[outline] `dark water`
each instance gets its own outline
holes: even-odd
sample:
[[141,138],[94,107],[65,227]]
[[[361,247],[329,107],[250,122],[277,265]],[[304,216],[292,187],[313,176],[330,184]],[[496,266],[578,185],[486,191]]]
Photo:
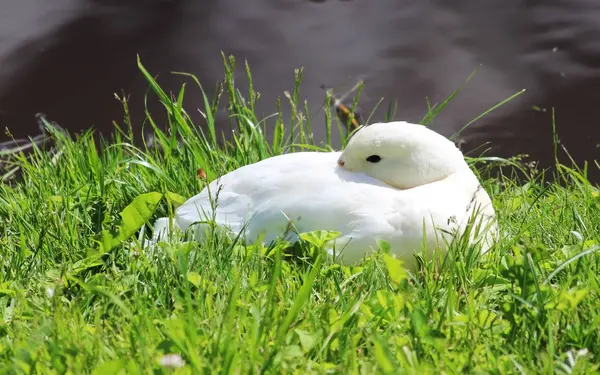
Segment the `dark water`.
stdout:
[[[305,67],[301,95],[316,112],[325,97],[320,85],[350,87],[360,78],[366,83],[360,104],[367,113],[383,96],[386,100],[371,120],[383,120],[388,100],[398,100],[397,119],[419,122],[427,111],[426,96],[432,102],[441,102],[477,68],[477,72],[454,101],[435,120],[432,127],[449,136],[484,111],[523,88],[526,93],[475,123],[462,135],[465,150],[489,142],[491,155],[504,156],[526,153],[546,166],[553,160],[551,108],[556,108],[556,126],[561,142],[577,161],[600,159],[600,3],[596,0],[464,1],[388,0],[285,0],[203,0],[90,1],[81,0],[0,0],[0,128],[8,127],[16,138],[38,133],[34,113],[41,112],[73,132],[93,126],[103,132],[110,131],[112,121],[122,122],[123,112],[113,93],[130,93],[133,120],[138,123],[143,119],[143,95],[148,88],[136,65],[136,53],[152,74],[160,74],[159,83],[176,91],[184,78],[170,75],[169,71],[193,72],[210,92],[223,73],[220,51],[250,61],[256,89],[262,94],[258,109],[267,116],[275,111],[275,99],[293,87],[293,68]],[[189,87],[186,103],[188,111],[202,106],[199,90]],[[240,69],[237,83],[243,87],[244,77]],[[150,109],[156,113],[161,108],[153,102]],[[596,167],[592,177],[600,178]]]

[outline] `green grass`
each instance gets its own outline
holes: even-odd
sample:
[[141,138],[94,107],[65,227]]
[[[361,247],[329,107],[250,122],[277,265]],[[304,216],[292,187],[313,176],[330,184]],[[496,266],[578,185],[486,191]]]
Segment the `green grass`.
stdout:
[[[233,60],[226,60],[227,78],[223,94],[230,99],[229,113],[235,134],[228,142],[214,128],[215,101],[201,104],[209,126],[202,131],[192,125],[183,107],[184,88],[171,99],[140,65],[154,91],[161,97],[169,114],[168,132],[163,132],[148,113],[148,124],[155,133],[155,147],[135,146],[127,121],[111,139],[97,140],[90,131],[76,138],[54,131],[55,152],[12,155],[9,165],[20,170],[20,179],[0,185],[0,263],[0,356],[3,373],[129,373],[415,373],[515,373],[591,373],[600,365],[600,247],[600,192],[578,171],[559,166],[554,183],[545,183],[540,174],[524,168],[525,182],[500,174],[483,181],[498,211],[502,239],[488,255],[479,258],[465,245],[457,242],[441,265],[423,259],[417,271],[404,272],[400,264],[382,250],[353,267],[335,265],[320,255],[318,236],[306,236],[302,248],[313,257],[291,258],[281,251],[285,244],[246,244],[214,234],[203,243],[170,241],[151,251],[142,242],[155,218],[168,215],[179,201],[200,191],[207,181],[198,177],[197,168],[203,168],[209,180],[245,164],[288,151],[332,148],[313,142],[307,112],[296,87],[282,104],[292,107],[292,118],[275,117],[275,129],[268,133],[254,113],[256,93],[238,93],[230,79]],[[478,170],[513,162],[484,158],[470,160]],[[186,365],[174,369],[160,363],[168,353],[179,355]],[[336,126],[327,115],[327,140]],[[430,124],[440,107],[434,107],[425,117]],[[199,103],[187,103],[193,110]]]

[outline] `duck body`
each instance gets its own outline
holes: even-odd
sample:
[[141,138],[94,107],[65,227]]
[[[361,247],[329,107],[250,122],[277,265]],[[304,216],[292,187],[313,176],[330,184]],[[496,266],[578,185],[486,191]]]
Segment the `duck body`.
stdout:
[[[298,233],[322,230],[341,232],[328,246],[328,250],[342,263],[354,263],[370,252],[378,249],[378,240],[389,242],[391,252],[408,265],[414,264],[414,252],[422,249],[425,242],[427,251],[445,247],[450,234],[462,232],[474,210],[479,210],[482,218],[489,220],[495,215],[490,199],[466,163],[442,179],[410,188],[398,188],[360,171],[351,171],[341,165],[343,152],[300,152],[276,156],[240,168],[213,181],[198,194],[189,199],[175,211],[175,225],[184,231],[194,225],[196,238],[200,240],[205,233],[206,221],[214,220],[217,225],[236,235],[241,232],[248,243],[260,239],[267,243],[282,237],[294,242]],[[165,229],[167,222],[163,219],[155,225],[155,234]],[[290,232],[290,221],[296,230]]]

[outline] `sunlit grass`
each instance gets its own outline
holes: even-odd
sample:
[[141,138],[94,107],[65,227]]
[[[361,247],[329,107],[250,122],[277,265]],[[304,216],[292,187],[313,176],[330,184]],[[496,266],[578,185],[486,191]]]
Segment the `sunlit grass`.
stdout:
[[[326,143],[314,142],[305,105],[299,98],[300,71],[296,72],[296,86],[278,105],[292,108],[290,119],[274,114],[275,124],[268,130],[254,112],[256,93],[238,93],[231,78],[234,60],[227,58],[224,94],[235,134],[218,134],[214,118],[218,104],[206,98],[201,105],[208,126],[202,129],[193,125],[183,107],[196,108],[199,103],[184,103],[185,89],[172,95],[163,91],[149,73],[139,66],[170,116],[167,131],[147,117],[154,137],[154,146],[136,145],[126,122],[112,138],[97,141],[89,131],[75,138],[49,127],[55,147],[51,154],[34,147],[33,153],[11,155],[11,167],[19,169],[20,179],[0,186],[0,242],[2,269],[0,289],[0,356],[6,373],[282,373],[588,373],[599,367],[600,317],[599,298],[600,192],[578,171],[559,166],[555,183],[545,183],[538,173],[522,167],[526,180],[518,182],[501,174],[483,181],[498,211],[502,235],[496,247],[485,257],[474,256],[466,244],[456,243],[443,266],[423,259],[417,271],[405,273],[398,262],[381,251],[356,266],[339,266],[318,255],[318,236],[304,236],[303,249],[315,256],[301,262],[283,253],[284,244],[246,244],[214,234],[203,243],[171,241],[150,252],[142,238],[151,234],[149,227],[157,217],[168,216],[178,202],[199,192],[208,181],[236,168],[274,155],[297,150],[330,150],[333,128],[346,135],[327,110]],[[480,170],[513,162],[489,158],[469,160]],[[423,116],[429,124],[444,103]]]

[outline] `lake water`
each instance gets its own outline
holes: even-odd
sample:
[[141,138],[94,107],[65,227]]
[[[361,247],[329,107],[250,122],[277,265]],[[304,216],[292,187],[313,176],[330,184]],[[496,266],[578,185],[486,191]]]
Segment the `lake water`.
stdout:
[[[426,97],[433,103],[444,100],[477,68],[477,72],[451,104],[434,120],[433,128],[449,136],[490,107],[525,88],[525,94],[473,124],[462,136],[463,149],[472,149],[486,142],[491,148],[488,155],[509,156],[525,152],[544,166],[553,163],[552,108],[556,108],[556,126],[561,142],[577,161],[600,159],[600,4],[597,0],[464,1],[388,0],[255,0],[251,2],[235,0],[134,0],[128,1],[55,0],[0,0],[0,128],[8,127],[16,138],[38,133],[35,112],[42,112],[72,132],[93,127],[105,133],[112,129],[111,121],[122,122],[123,112],[113,93],[128,92],[134,122],[143,121],[143,96],[148,88],[136,65],[136,53],[152,74],[160,74],[159,83],[175,91],[185,78],[168,74],[172,71],[195,73],[210,94],[223,73],[220,51],[250,61],[255,87],[261,94],[258,110],[266,116],[275,112],[275,100],[293,87],[293,69],[305,67],[300,97],[307,100],[313,113],[320,113],[313,124],[317,137],[322,137],[322,112],[317,111],[324,98],[322,84],[347,89],[363,78],[365,85],[360,103],[364,117],[383,96],[385,100],[371,121],[382,120],[389,100],[398,101],[397,119],[419,122],[427,111]],[[202,105],[200,91],[190,86],[185,104],[189,112]],[[244,88],[243,70],[237,73],[237,83]],[[149,107],[154,114],[161,110],[154,101]],[[591,177],[600,178],[596,167]]]

